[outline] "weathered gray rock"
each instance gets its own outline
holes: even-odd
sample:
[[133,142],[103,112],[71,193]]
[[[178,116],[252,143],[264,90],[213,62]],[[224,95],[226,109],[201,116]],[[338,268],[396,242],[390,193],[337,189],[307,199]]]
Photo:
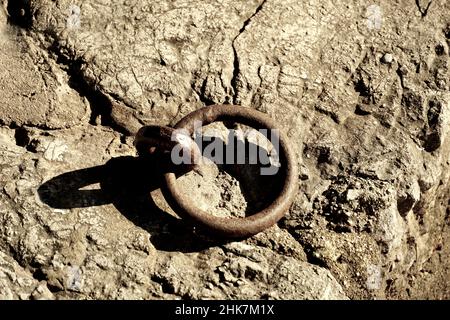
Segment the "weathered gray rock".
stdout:
[[[449,4],[446,0],[424,1],[381,1],[378,6],[356,1],[147,1],[88,0],[83,2],[34,0],[26,2],[3,1],[15,26],[6,25],[6,15],[1,12],[0,85],[0,119],[3,126],[0,132],[0,275],[1,298],[241,298],[308,299],[449,297],[450,248],[447,243],[450,205],[450,171]],[[186,226],[167,205],[160,190],[163,164],[136,159],[131,134],[144,124],[170,125],[196,108],[213,103],[233,103],[257,109],[275,118],[294,143],[300,168],[300,191],[287,217],[275,227],[242,242],[222,243]],[[210,168],[203,177],[192,172],[179,180],[198,206],[220,215],[242,215],[257,208],[274,194],[272,181],[253,178],[252,170],[239,177]]]
[[40,284],[29,271],[25,270],[13,259],[2,252],[0,252],[0,299],[4,300],[19,299],[28,299],[32,298],[37,299],[53,299],[53,294],[48,289],[45,282]]

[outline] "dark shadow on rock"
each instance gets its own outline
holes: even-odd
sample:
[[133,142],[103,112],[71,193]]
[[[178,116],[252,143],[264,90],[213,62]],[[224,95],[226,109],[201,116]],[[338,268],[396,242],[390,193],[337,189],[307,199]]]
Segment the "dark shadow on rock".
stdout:
[[[51,179],[40,186],[38,192],[41,200],[52,208],[65,209],[90,207],[108,204],[113,204],[121,214],[138,226],[149,232],[151,236],[151,241],[158,250],[169,251],[194,252],[200,251],[210,247],[226,243],[230,240],[220,239],[201,230],[195,230],[187,219],[179,219],[161,210],[154,202],[149,193],[164,186],[163,181],[164,173],[175,168],[167,166],[171,163],[168,153],[149,156],[134,157],[128,156],[113,158],[103,165],[65,173]],[[220,169],[226,171],[240,182],[242,191],[247,203],[247,216],[256,213],[272,202],[279,193],[282,180],[279,174],[272,176],[263,176],[258,173],[263,165],[235,164],[218,165]],[[216,142],[225,148],[225,144],[220,138]],[[185,173],[179,169],[175,172],[179,176]],[[176,208],[168,196],[166,198],[172,207]],[[247,151],[250,144],[246,143]],[[206,142],[203,147],[210,145]],[[261,148],[257,147],[259,153]],[[164,188],[161,190],[166,194]]]
[[[168,161],[155,157],[138,158],[127,156],[114,158],[103,165],[65,173],[51,179],[40,186],[38,192],[42,201],[53,208],[64,209],[79,208],[104,205],[112,203],[121,214],[138,226],[149,232],[151,236],[151,242],[158,250],[167,251],[196,252],[225,243],[223,239],[213,240],[202,235],[196,235],[188,221],[178,219],[163,211],[153,202],[149,192],[162,187],[163,174],[168,170],[162,164]],[[99,184],[100,188],[90,190],[86,187]]]

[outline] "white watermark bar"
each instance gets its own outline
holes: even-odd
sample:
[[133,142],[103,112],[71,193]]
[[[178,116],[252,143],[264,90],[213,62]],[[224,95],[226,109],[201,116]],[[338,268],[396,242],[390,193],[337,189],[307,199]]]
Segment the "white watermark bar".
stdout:
[[275,129],[259,129],[261,130],[249,129],[244,130],[238,129],[228,129],[226,141],[222,139],[223,135],[215,129],[207,129],[203,134],[201,129],[203,125],[201,121],[194,122],[194,140],[196,144],[201,152],[201,156],[193,158],[191,150],[191,139],[187,130],[183,129],[176,129],[172,134],[171,140],[178,143],[171,149],[171,160],[174,164],[197,165],[207,164],[211,162],[220,165],[248,164],[253,165],[261,165],[260,175],[276,175],[281,165],[279,158],[279,130]]

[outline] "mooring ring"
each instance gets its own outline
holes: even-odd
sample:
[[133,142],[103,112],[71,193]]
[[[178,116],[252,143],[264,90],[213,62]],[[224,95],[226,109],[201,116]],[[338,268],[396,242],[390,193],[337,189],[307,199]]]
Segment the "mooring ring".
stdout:
[[154,125],[149,125],[141,128],[136,134],[134,144],[140,156],[144,156],[148,154],[153,154],[156,152],[170,152],[175,147],[179,145],[184,149],[184,151],[190,154],[190,163],[193,164],[187,167],[191,169],[196,168],[196,162],[201,156],[201,152],[197,144],[188,136],[184,133],[171,127]]
[[216,217],[197,207],[190,197],[177,187],[175,172],[165,173],[165,182],[168,195],[171,199],[170,204],[176,213],[211,232],[223,236],[233,238],[243,238],[251,236],[265,230],[279,221],[289,209],[298,191],[298,171],[296,159],[287,137],[276,125],[274,121],[267,115],[251,108],[232,105],[213,105],[196,110],[179,121],[173,128],[187,130],[190,135],[194,134],[195,122],[201,121],[203,126],[218,121],[228,121],[237,122],[258,129],[276,130],[279,137],[279,152],[281,167],[284,171],[285,180],[281,192],[268,207],[254,214],[244,218],[228,217],[230,218]]

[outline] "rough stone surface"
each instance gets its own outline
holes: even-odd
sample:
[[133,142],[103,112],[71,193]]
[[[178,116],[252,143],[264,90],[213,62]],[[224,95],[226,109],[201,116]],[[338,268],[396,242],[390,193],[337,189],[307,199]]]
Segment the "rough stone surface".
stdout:
[[[319,1],[273,0],[241,1],[35,0],[23,1],[3,0],[0,12],[0,294],[0,298],[13,299],[97,298],[102,299],[223,298],[282,299],[450,298],[450,142],[450,20],[450,5],[447,0],[421,1]],[[229,243],[204,234],[181,221],[166,202],[160,189],[164,166],[160,158],[138,159],[134,149],[132,134],[143,124],[171,125],[191,111],[215,103],[231,103],[260,110],[272,116],[288,134],[298,155],[300,190],[289,212],[279,224],[249,239]],[[276,192],[277,181],[261,178],[247,167],[237,169],[211,167],[202,175],[192,172],[178,179],[198,206],[219,216],[248,214],[265,205]]]
[[0,82],[1,86],[0,109],[0,124],[12,127],[25,125],[47,129],[57,129],[72,126],[80,123],[88,118],[88,104],[70,85],[69,77],[46,52],[38,48],[31,38],[10,26],[6,25],[5,13],[1,10],[0,15],[1,31],[0,64]]

